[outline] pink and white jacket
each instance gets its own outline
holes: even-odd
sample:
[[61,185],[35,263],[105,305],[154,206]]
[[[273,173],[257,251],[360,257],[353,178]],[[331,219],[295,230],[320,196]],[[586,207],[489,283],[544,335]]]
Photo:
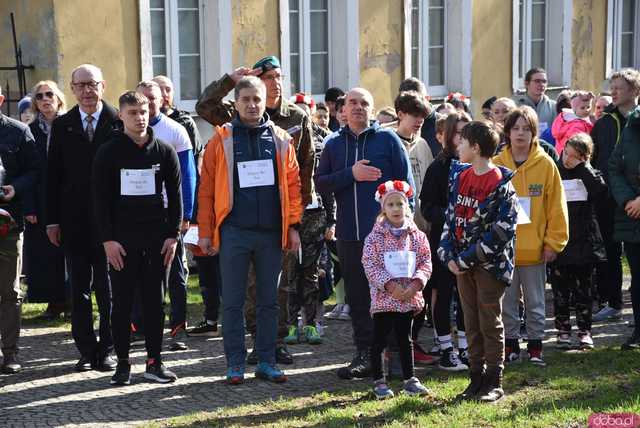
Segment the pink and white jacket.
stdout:
[[[422,292],[417,292],[411,301],[403,302],[393,298],[389,292],[384,287],[388,282],[392,281],[404,287],[408,287],[413,279],[419,279],[423,289],[432,273],[431,253],[428,239],[424,232],[419,230],[412,219],[406,218],[405,227],[397,237],[391,230],[391,225],[385,220],[376,222],[372,230],[365,240],[363,251],[362,262],[365,273],[369,281],[371,298],[371,305],[370,310],[372,314],[380,312],[420,312],[425,304]],[[412,251],[416,253],[416,265],[415,272],[412,278],[403,278],[393,279],[391,274],[385,268],[384,253],[397,251]]]
[[561,113],[557,116],[552,125],[552,134],[556,142],[555,148],[558,154],[560,155],[566,143],[566,141],[574,135],[582,132],[590,134],[593,127],[593,124],[589,117],[585,118],[580,118],[570,109],[563,109]]

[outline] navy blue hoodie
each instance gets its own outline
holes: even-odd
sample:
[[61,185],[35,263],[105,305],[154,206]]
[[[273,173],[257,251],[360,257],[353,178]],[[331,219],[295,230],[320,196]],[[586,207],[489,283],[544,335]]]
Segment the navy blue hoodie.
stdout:
[[[398,136],[393,130],[382,128],[376,121],[357,136],[346,126],[327,137],[314,180],[318,191],[323,194],[333,193],[336,199],[337,209],[336,235],[339,240],[356,241],[364,240],[371,230],[377,216],[380,212],[380,205],[375,200],[375,193],[378,185],[389,180],[402,180],[407,182],[415,189],[408,156]],[[353,179],[352,167],[356,161],[366,159],[370,161],[369,165],[379,168],[383,174],[378,181],[358,182]],[[413,207],[413,198],[410,202]]]

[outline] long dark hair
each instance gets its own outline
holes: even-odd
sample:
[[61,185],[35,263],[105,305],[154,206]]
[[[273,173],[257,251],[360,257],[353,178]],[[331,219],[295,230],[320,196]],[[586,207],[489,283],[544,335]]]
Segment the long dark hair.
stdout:
[[449,157],[455,157],[457,152],[456,151],[456,147],[453,141],[457,131],[457,126],[458,122],[462,122],[469,123],[472,121],[471,117],[466,113],[461,111],[457,111],[447,115],[444,125],[444,139],[445,141],[443,149],[444,154]]

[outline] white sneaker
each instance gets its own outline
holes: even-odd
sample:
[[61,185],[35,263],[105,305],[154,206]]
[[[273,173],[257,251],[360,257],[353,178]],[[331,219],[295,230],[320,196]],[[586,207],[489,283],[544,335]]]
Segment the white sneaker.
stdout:
[[316,329],[318,332],[319,336],[324,336],[324,327],[321,321],[317,321],[316,324]]
[[340,319],[340,316],[345,305],[341,304],[337,304],[333,309],[333,310],[325,314],[324,315],[325,318],[330,319]]
[[341,312],[338,319],[342,320],[347,321],[351,320],[350,313],[350,308],[348,304],[344,304]]
[[594,347],[594,343],[590,332],[588,331],[580,331],[578,334],[579,341],[579,345],[581,349],[593,349]]

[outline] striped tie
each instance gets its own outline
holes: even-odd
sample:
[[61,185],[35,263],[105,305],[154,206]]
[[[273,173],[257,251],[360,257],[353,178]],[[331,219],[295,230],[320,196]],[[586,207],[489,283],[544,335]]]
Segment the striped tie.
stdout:
[[86,116],[85,121],[87,122],[86,129],[85,128],[86,135],[89,141],[92,142],[94,135],[95,130],[93,125],[94,117],[90,115]]

